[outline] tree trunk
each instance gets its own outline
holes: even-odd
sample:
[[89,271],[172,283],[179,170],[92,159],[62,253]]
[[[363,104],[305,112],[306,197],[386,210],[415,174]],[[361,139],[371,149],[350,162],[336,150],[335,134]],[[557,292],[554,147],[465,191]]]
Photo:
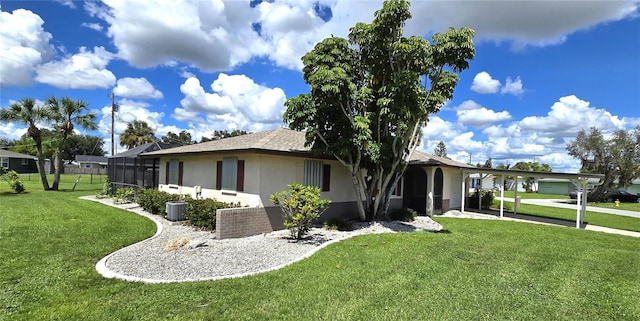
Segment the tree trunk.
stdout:
[[44,157],[42,149],[42,145],[41,140],[37,140],[33,139],[36,141],[36,145],[38,161],[39,172],[43,189],[44,190],[50,190],[50,189],[45,168],[44,169],[45,164]]
[[60,158],[61,152],[60,148],[61,142],[56,150],[56,151],[54,159],[55,159],[54,164],[54,179],[51,190],[52,189],[57,191],[59,188],[60,177],[61,171],[61,167],[63,166],[61,156]]

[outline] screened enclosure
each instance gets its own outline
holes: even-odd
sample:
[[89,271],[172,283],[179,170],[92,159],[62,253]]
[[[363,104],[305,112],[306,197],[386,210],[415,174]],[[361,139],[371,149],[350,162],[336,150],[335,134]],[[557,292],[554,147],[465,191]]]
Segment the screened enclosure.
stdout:
[[154,143],[147,143],[133,148],[108,158],[108,174],[109,180],[113,189],[125,187],[132,187],[136,189],[141,188],[157,188],[159,176],[159,159],[156,158],[152,159],[146,158],[144,159],[139,156],[143,153],[175,147],[175,145],[158,142]]

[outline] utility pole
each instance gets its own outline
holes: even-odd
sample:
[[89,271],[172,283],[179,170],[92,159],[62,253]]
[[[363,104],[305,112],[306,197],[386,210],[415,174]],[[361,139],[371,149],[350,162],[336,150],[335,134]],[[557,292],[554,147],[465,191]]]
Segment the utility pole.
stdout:
[[111,122],[111,155],[113,156],[115,155],[115,151],[114,132],[115,113],[117,110],[117,106],[115,103],[115,99],[113,91],[111,94],[112,113]]

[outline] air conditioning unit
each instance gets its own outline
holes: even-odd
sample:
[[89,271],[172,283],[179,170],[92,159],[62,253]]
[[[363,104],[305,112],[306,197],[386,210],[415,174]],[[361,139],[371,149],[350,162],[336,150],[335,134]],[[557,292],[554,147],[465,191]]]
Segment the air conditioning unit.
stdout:
[[171,201],[166,203],[166,214],[167,212],[166,218],[170,221],[177,221],[186,220],[185,212],[186,202],[180,201]]

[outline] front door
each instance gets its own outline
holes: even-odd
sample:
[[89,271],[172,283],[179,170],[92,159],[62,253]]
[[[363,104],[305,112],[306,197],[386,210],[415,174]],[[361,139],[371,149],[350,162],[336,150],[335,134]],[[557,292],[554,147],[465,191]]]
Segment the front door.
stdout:
[[443,191],[443,173],[441,168],[437,168],[434,175],[434,195],[433,200],[434,212],[441,213],[442,213]]
[[414,210],[419,214],[426,214],[426,208],[427,198],[426,194],[427,186],[427,176],[424,170],[418,167],[410,167],[405,172],[404,179],[404,183],[403,206],[406,208],[410,208]]

